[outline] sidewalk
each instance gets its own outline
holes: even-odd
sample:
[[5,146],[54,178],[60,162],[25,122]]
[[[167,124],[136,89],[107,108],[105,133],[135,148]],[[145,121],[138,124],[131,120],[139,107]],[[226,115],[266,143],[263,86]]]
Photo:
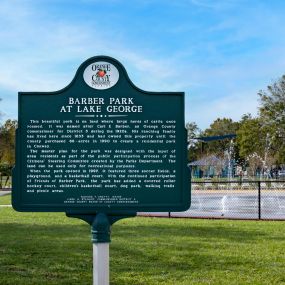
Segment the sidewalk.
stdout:
[[6,195],[11,194],[11,188],[6,188],[4,189],[0,189],[0,196],[2,196]]

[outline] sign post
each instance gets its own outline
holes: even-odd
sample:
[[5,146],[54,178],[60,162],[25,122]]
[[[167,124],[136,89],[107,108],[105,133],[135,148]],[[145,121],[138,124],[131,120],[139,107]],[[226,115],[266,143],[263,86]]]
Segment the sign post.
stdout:
[[107,242],[103,243],[94,243],[93,246],[93,284],[95,285],[100,284],[105,285],[109,285],[109,244],[110,243]]
[[[110,227],[109,223],[108,218],[105,214],[99,214],[95,217],[97,218],[93,223],[92,227],[93,241],[93,284],[109,285],[109,254],[110,232]],[[101,230],[103,237],[96,237]]]
[[187,165],[187,137],[184,125],[184,92],[147,92],[136,87],[130,80],[124,67],[115,59],[105,56],[96,56],[82,63],[71,83],[63,89],[55,92],[19,92],[19,111],[18,128],[16,132],[16,163],[13,173],[12,205],[17,211],[48,212],[66,212],[67,216],[82,219],[91,225],[94,257],[94,284],[108,284],[110,228],[113,223],[120,219],[135,216],[137,212],[157,212],[184,211],[190,207],[190,175]]
[[131,214],[113,215],[108,215],[104,213],[98,213],[93,215],[71,214],[65,214],[69,217],[78,218],[83,220],[90,224],[91,228],[92,239],[93,247],[93,285],[109,285],[109,244],[111,241],[110,234],[111,236],[111,225],[117,221],[124,218],[131,217],[136,215],[135,213]]

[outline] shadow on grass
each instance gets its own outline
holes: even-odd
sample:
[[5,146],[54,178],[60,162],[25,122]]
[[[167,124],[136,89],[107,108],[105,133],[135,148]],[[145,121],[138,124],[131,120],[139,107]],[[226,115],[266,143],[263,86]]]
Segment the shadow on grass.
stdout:
[[[195,224],[168,224],[160,225],[157,223],[153,224],[149,223],[145,225],[137,225],[133,223],[125,225],[115,224],[112,228],[112,238],[128,239],[131,237],[141,240],[142,239],[165,239],[169,242],[170,236],[175,239],[194,239],[198,238],[202,240],[222,240],[220,239],[227,240],[234,242],[254,242],[255,239],[265,238],[269,239],[273,238],[278,239],[278,237],[272,237],[271,234],[261,230],[256,232],[256,227],[250,230],[248,229],[234,227],[217,225],[216,227],[203,225],[196,226]],[[47,239],[45,242],[53,244],[55,239],[64,239],[75,240],[78,238],[88,240],[88,236],[90,239],[90,228],[88,224],[83,224],[75,225],[71,224],[61,225],[46,225],[13,223],[0,224],[0,235],[2,243],[6,238],[8,242],[13,235],[19,239],[24,240],[33,237],[33,241],[42,240],[43,236]],[[283,235],[280,239],[284,239]]]

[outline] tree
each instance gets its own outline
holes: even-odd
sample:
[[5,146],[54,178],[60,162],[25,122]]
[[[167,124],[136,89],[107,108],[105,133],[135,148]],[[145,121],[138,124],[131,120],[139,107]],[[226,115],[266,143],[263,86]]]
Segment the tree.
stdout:
[[243,114],[239,123],[241,125],[248,120],[252,119],[252,117],[251,113],[245,113],[247,114]]
[[[239,127],[239,123],[238,122],[234,122],[232,119],[228,118],[218,118],[211,124],[209,128],[204,131],[202,135],[205,136],[220,136],[230,134],[235,134]],[[205,145],[205,151],[209,154],[220,154],[222,155],[230,146],[230,141],[229,139],[225,139],[223,140],[213,141],[206,144]],[[235,150],[236,154],[237,150]]]
[[239,147],[239,153],[241,157],[245,159],[250,155],[254,153],[258,154],[258,155],[263,157],[264,155],[265,143],[264,138],[267,134],[262,132],[262,124],[260,119],[258,118],[251,118],[251,117],[246,119],[242,119],[239,129],[237,131],[237,143]]
[[[3,114],[0,109],[0,119],[3,115]],[[2,100],[2,98],[0,98],[0,103]]]
[[239,147],[239,154],[245,165],[249,166],[250,172],[253,176],[256,171],[259,168],[262,172],[265,175],[276,162],[276,158],[274,150],[272,149],[271,140],[270,134],[267,129],[263,127],[262,121],[260,117],[256,118],[252,118],[251,116],[241,120],[239,129],[237,132],[237,143]]
[[198,135],[201,131],[198,127],[196,123],[194,122],[188,122],[187,124],[186,122],[187,137],[187,141],[190,142],[192,138],[193,139],[198,136]]
[[186,125],[187,134],[188,148],[188,160],[190,161],[197,160],[199,153],[199,142],[194,138],[198,137],[201,132],[201,130],[200,130],[195,122],[188,122]]
[[12,168],[15,162],[15,131],[17,127],[17,121],[13,120],[7,120],[0,128],[0,178],[1,176],[0,186],[2,189],[2,176],[6,176],[6,181],[4,182],[4,186],[6,186],[10,176],[11,176]]
[[276,160],[279,164],[285,163],[285,75],[284,75],[271,85],[267,87],[267,90],[261,90],[258,94],[260,98],[260,104],[259,111],[262,127],[269,134],[271,147],[275,154]]
[[256,153],[253,153],[249,155],[246,160],[248,163],[248,174],[251,176],[255,176],[257,174],[257,170],[259,169],[261,170],[264,166],[264,162],[260,156]]
[[0,163],[6,165],[8,165],[8,167],[12,167],[14,165],[15,161],[15,131],[17,127],[17,121],[15,120],[7,120],[4,124],[0,129]]

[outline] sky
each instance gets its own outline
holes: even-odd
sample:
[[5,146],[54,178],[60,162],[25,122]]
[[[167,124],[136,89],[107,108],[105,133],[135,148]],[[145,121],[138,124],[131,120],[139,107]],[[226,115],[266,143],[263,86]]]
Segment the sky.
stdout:
[[69,84],[80,64],[91,56],[106,55],[116,58],[124,65],[131,79],[139,88],[150,91],[185,91],[185,122],[196,122],[201,129],[205,129],[217,118],[225,117],[239,120],[244,113],[257,114],[259,102],[257,94],[259,90],[263,90],[285,73],[285,1],[281,0],[170,0],[106,0],[0,0],[0,99],[1,122],[10,118],[17,119],[17,92],[22,91],[53,91],[61,89]]

